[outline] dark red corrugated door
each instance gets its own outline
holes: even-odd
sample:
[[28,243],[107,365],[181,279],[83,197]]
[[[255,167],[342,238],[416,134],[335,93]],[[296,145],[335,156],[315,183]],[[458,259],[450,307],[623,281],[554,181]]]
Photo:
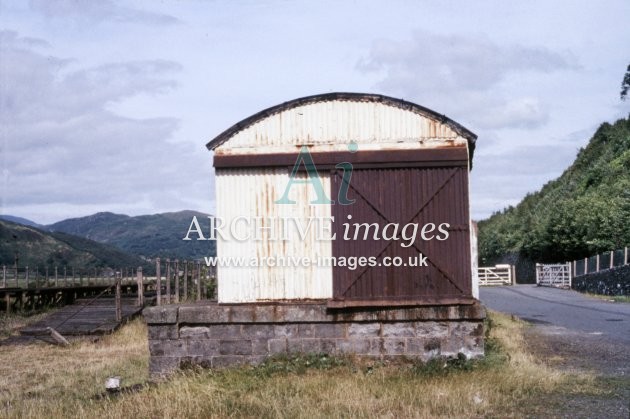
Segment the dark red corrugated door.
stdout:
[[[358,268],[354,270],[338,266],[333,269],[333,301],[361,304],[361,302],[390,304],[398,302],[425,304],[469,300],[471,296],[471,272],[468,197],[468,171],[466,166],[450,167],[428,167],[365,169],[354,170],[348,189],[348,198],[356,201],[350,205],[333,205],[331,214],[335,217],[334,228],[336,235],[332,249],[334,257],[376,257],[380,266]],[[402,247],[410,240],[372,240],[372,229],[368,240],[363,240],[363,229],[358,240],[344,240],[344,234],[351,239],[354,235],[354,223],[378,223],[380,232],[388,223],[398,223],[401,230],[407,223],[418,223],[419,227],[415,242],[410,247]],[[438,224],[449,223],[449,239],[442,241],[436,239],[425,241],[420,234],[422,226],[428,223]],[[383,257],[401,257],[405,264],[420,253],[428,257],[428,267],[398,266],[382,266]],[[343,181],[342,172],[334,172],[332,179],[332,195],[337,197]],[[345,224],[350,224],[348,233]]]

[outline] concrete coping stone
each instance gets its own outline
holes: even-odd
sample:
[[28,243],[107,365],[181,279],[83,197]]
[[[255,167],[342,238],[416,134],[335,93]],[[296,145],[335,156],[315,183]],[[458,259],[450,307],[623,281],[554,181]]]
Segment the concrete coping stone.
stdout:
[[280,302],[276,303],[220,304],[213,302],[204,302],[196,304],[180,304],[146,308],[143,312],[147,324],[214,324],[237,323],[245,324],[250,323],[306,323],[357,322],[392,321],[443,321],[482,320],[487,316],[484,307],[478,302],[470,304],[435,306],[385,307],[330,309],[326,307],[326,300],[318,303],[294,303]]

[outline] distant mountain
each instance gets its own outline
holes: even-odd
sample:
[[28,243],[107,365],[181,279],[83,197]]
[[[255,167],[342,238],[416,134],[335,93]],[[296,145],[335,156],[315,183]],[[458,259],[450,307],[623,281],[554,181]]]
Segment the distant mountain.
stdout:
[[15,223],[33,227],[41,229],[45,229],[45,227],[44,226],[32,221],[25,218],[9,215],[4,215],[0,214],[0,220],[3,220]]
[[208,225],[208,214],[189,210],[176,212],[137,216],[130,216],[105,212],[97,213],[89,216],[64,220],[45,227],[52,231],[62,232],[83,237],[102,243],[112,245],[128,253],[148,258],[160,257],[165,258],[192,259],[198,259],[216,254],[215,241],[182,240],[188,231],[193,215],[197,217],[202,228]]
[[585,148],[581,149],[575,161],[559,178],[549,182],[538,192],[526,196],[517,206],[508,208],[478,223],[480,263],[487,265],[526,259],[533,268],[533,262],[559,262],[581,258],[605,251],[619,249],[630,244],[630,118],[617,120],[614,124],[605,123],[600,126]]
[[150,272],[154,266],[137,256],[127,254],[114,247],[64,233],[51,233],[31,227],[7,221],[0,220],[0,265],[14,266],[16,252],[19,259],[18,263],[20,267],[28,266],[32,269],[64,265],[81,269],[92,268],[109,268],[136,267],[141,266]]

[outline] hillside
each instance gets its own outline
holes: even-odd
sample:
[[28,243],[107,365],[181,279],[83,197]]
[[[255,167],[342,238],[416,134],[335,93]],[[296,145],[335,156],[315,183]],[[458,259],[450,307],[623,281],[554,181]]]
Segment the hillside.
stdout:
[[16,252],[18,253],[20,267],[28,266],[32,268],[48,266],[70,266],[78,268],[123,267],[135,267],[142,266],[146,269],[153,269],[152,265],[147,263],[137,256],[129,255],[111,246],[105,245],[86,239],[62,233],[51,233],[27,226],[0,220],[0,265],[13,266]]
[[6,215],[0,214],[0,220],[8,221],[14,223],[20,224],[41,229],[45,229],[45,227],[35,222],[25,218],[10,215]]
[[207,214],[193,211],[180,211],[176,212],[131,217],[126,215],[103,212],[85,217],[64,220],[46,227],[52,231],[63,232],[114,246],[128,253],[149,258],[156,257],[166,257],[184,259],[195,259],[215,255],[215,241],[183,241],[182,238],[186,235],[193,216],[197,216],[202,228],[208,225]]
[[613,124],[605,123],[600,126],[586,147],[580,150],[574,163],[557,179],[549,182],[538,192],[528,195],[515,207],[510,207],[479,223],[479,242],[480,264],[489,265],[502,261],[528,260],[538,262],[554,262],[571,260],[630,245],[630,118],[618,120]]

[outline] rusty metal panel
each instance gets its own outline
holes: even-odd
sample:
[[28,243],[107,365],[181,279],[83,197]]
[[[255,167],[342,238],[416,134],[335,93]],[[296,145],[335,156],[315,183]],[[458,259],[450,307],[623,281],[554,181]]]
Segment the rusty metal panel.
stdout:
[[[332,151],[326,152],[308,152],[318,169],[334,167],[338,163],[350,163],[356,168],[365,167],[366,165],[379,166],[387,165],[400,167],[425,166],[431,165],[436,166],[456,166],[467,165],[468,158],[467,147],[445,147],[430,149],[393,150],[389,149],[379,150],[368,150],[337,152]],[[215,168],[260,167],[271,167],[278,166],[291,167],[298,161],[299,153],[276,153],[266,154],[260,153],[258,154],[223,154],[215,155],[213,163]]]
[[453,145],[466,146],[469,142],[454,130],[450,125],[409,109],[404,109],[380,102],[358,101],[325,101],[311,103],[289,108],[261,119],[242,129],[234,132],[232,136],[214,149],[216,155],[279,152],[294,152],[305,144],[311,147],[311,151],[345,151],[349,142],[359,143],[362,150],[425,148]]
[[[308,184],[293,184],[289,198],[297,202],[292,205],[276,204],[275,201],[281,197],[289,179],[289,171],[285,168],[266,168],[264,169],[216,169],[216,182],[217,217],[221,217],[228,226],[235,217],[261,217],[270,219],[291,218],[304,221],[309,217],[330,217],[331,205],[308,205],[316,198],[314,189]],[[332,268],[328,266],[313,266],[307,267],[300,266],[292,267],[251,266],[231,267],[219,266],[218,271],[219,284],[218,291],[218,299],[220,303],[235,303],[294,299],[324,299],[332,297]],[[331,257],[331,241],[318,241],[313,229],[303,240],[246,240],[238,241],[228,237],[228,241],[218,238],[217,248],[218,256],[222,258],[254,258],[261,259],[278,255],[310,258]],[[326,194],[330,197],[330,176],[322,173],[321,180]],[[236,230],[238,236],[244,236],[244,230]]]
[[[409,168],[354,170],[347,197],[357,200],[353,205],[334,205],[332,211],[335,221],[334,230],[338,235],[343,234],[343,222],[351,216],[352,222],[376,224],[382,229],[387,223],[418,223],[421,227],[427,223],[449,223],[449,239],[441,241],[435,239],[426,241],[419,235],[410,247],[401,246],[402,240],[354,240],[333,242],[333,256],[376,257],[380,265],[353,270],[338,266],[333,269],[333,299],[339,301],[372,301],[376,304],[386,304],[389,300],[445,302],[472,297],[471,272],[470,225],[468,202],[468,171],[466,166],[442,168]],[[407,266],[410,259],[420,253],[428,257],[429,267],[398,266],[382,266],[383,257],[402,257]],[[331,179],[332,194],[338,193],[343,178],[338,172]]]

